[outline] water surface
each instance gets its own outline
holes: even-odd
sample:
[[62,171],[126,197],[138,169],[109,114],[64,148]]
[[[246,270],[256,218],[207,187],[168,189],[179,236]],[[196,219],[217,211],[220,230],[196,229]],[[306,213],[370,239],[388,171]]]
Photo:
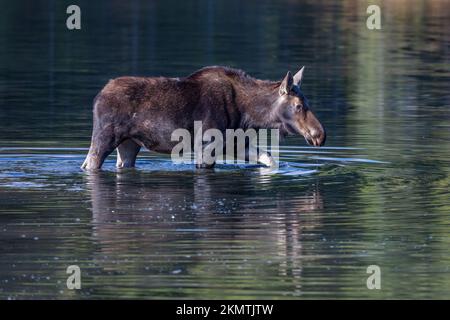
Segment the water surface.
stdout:
[[[67,31],[64,4],[56,1],[18,1],[1,6],[0,36],[0,299],[166,298],[450,298],[450,160],[450,53],[449,4],[445,1],[383,1],[383,30],[370,32],[365,26],[367,4],[363,1],[341,1],[330,6],[312,1],[202,1],[194,2],[100,1],[79,3],[82,10],[82,31]],[[301,137],[290,137],[282,143],[279,170],[247,166],[218,165],[214,171],[196,171],[192,165],[174,165],[167,156],[145,151],[140,154],[135,170],[115,170],[115,154],[109,157],[102,172],[88,174],[79,169],[89,146],[92,118],[91,101],[108,79],[123,75],[183,76],[203,66],[215,64],[240,68],[259,78],[276,80],[306,64],[303,90],[329,133],[325,148],[309,148]],[[82,271],[82,289],[74,292],[66,288],[66,269],[70,265],[79,265]],[[382,270],[382,290],[368,290],[366,267],[377,264]]]

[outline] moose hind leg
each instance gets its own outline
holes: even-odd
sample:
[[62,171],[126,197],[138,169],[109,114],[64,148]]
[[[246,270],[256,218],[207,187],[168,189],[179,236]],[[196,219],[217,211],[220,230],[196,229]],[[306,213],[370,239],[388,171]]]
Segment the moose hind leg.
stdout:
[[117,148],[117,158],[116,167],[119,168],[127,168],[134,167],[137,155],[139,153],[141,146],[135,142],[131,139],[125,139]]
[[112,130],[104,130],[100,132],[94,132],[91,142],[90,148],[87,156],[84,162],[80,168],[88,170],[93,170],[100,169],[104,161],[109,154],[116,148],[118,143],[115,138],[114,134]]

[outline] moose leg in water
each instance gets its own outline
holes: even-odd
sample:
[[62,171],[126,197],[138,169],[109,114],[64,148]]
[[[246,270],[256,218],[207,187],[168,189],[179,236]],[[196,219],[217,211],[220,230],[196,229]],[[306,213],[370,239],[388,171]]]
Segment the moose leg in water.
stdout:
[[250,163],[256,164],[257,163],[263,165],[267,167],[272,167],[276,166],[276,162],[268,151],[266,151],[259,147],[254,145],[248,141],[246,141],[244,154],[235,148],[235,151],[238,158]]
[[103,163],[106,158],[119,144],[114,134],[113,126],[108,126],[104,128],[99,128],[99,125],[94,124],[94,127],[92,136],[91,145],[87,156],[82,166],[83,169],[93,170],[101,168]]
[[257,159],[258,163],[259,163],[268,167],[272,167],[276,166],[276,162],[275,161],[269,152],[259,149],[258,150],[258,157]]
[[131,139],[127,139],[121,143],[117,148],[117,158],[116,167],[119,168],[127,168],[134,167],[137,155],[139,153],[141,146],[135,142]]
[[[216,162],[216,158],[214,154],[209,150],[211,149],[212,151],[212,145],[213,145],[211,142],[204,144],[203,145],[200,152],[197,152],[196,157],[196,162],[197,160],[196,167],[198,169],[210,169],[214,168]],[[206,158],[207,155],[209,155],[209,158]]]
[[263,165],[267,167],[272,167],[276,165],[276,163],[270,153],[258,147],[256,147],[251,145],[246,147],[245,161],[255,162],[259,164]]

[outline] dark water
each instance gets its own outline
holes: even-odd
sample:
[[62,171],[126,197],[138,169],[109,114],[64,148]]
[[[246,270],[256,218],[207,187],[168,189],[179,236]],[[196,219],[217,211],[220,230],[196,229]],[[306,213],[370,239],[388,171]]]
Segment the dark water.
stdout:
[[[0,299],[56,298],[450,298],[450,89],[450,4],[446,1],[384,1],[382,5],[382,31],[369,31],[365,25],[367,3],[363,1],[339,1],[327,4],[314,1],[78,1],[82,11],[82,31],[68,31],[65,26],[65,1],[0,1],[0,258]],[[306,65],[303,89],[328,132],[327,146],[319,149],[307,147],[302,137],[291,137],[282,143],[280,170],[219,165],[213,172],[198,172],[190,165],[173,165],[167,156],[142,151],[135,170],[115,170],[115,154],[108,158],[104,171],[90,175],[79,170],[90,142],[92,99],[108,79],[121,75],[149,75],[184,76],[202,66],[214,64],[238,67],[259,78],[281,79],[287,71]],[[66,288],[66,267],[77,264],[82,270],[82,289],[74,292]],[[377,264],[381,269],[382,290],[368,290],[366,267]]]

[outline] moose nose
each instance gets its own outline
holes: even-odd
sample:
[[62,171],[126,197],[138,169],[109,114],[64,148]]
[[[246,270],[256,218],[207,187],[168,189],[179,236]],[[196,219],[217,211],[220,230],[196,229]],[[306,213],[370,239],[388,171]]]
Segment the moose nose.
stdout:
[[322,130],[315,130],[312,132],[311,133],[311,139],[310,139],[313,145],[317,147],[322,146],[325,144],[326,138],[326,132],[323,128]]

